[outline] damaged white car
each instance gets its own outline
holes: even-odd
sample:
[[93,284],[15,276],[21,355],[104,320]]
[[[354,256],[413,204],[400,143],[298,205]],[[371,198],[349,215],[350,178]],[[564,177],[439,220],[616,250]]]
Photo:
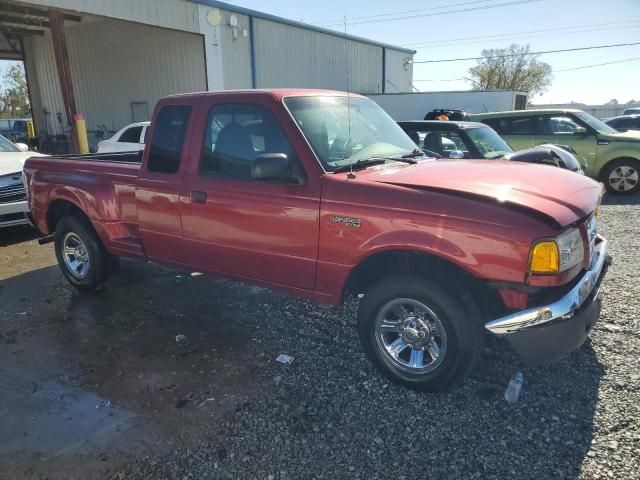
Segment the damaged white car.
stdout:
[[22,175],[23,165],[27,158],[42,155],[37,153],[28,151],[27,145],[23,144],[13,144],[4,137],[0,135],[0,228],[24,224],[28,224],[28,204],[26,198],[26,193]]

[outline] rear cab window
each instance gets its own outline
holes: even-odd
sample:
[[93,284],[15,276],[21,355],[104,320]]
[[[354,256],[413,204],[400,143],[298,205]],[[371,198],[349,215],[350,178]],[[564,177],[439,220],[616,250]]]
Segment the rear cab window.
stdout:
[[191,107],[187,105],[166,105],[160,109],[154,121],[155,125],[149,149],[147,168],[150,172],[167,173],[175,173],[179,170],[181,158],[191,111]]

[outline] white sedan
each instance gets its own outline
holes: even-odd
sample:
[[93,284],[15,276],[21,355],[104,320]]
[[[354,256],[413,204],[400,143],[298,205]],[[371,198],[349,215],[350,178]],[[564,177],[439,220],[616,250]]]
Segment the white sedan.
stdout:
[[13,144],[4,137],[0,135],[0,228],[29,223],[27,216],[29,210],[26,198],[26,193],[22,175],[23,166],[27,158],[43,155],[33,152],[29,152],[26,144]]
[[126,126],[114,134],[111,138],[100,141],[97,145],[97,153],[125,152],[136,151],[143,151],[150,121],[131,124]]

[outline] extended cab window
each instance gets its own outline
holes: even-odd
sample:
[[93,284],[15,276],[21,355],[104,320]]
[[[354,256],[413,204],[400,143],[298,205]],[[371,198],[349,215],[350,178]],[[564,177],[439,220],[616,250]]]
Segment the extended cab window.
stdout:
[[153,172],[170,173],[176,173],[180,165],[180,159],[185,138],[191,107],[184,105],[171,105],[161,108],[157,116],[154,120],[155,126],[149,152],[148,165],[148,170]]
[[123,132],[118,141],[120,143],[140,143],[140,138],[142,131],[142,126],[137,127],[133,127],[128,129]]
[[291,145],[280,125],[269,109],[261,105],[245,104],[226,104],[214,106],[209,112],[204,141],[200,170],[205,173],[223,177],[245,180],[252,179],[252,164],[259,155],[269,153],[282,153],[287,155],[292,168],[299,168],[295,154]]

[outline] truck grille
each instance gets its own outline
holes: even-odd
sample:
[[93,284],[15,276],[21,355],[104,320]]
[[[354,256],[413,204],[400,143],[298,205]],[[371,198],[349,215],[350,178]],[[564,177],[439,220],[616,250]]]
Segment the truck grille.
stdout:
[[0,187],[0,203],[8,203],[21,201],[26,200],[26,193],[24,185],[21,183]]

